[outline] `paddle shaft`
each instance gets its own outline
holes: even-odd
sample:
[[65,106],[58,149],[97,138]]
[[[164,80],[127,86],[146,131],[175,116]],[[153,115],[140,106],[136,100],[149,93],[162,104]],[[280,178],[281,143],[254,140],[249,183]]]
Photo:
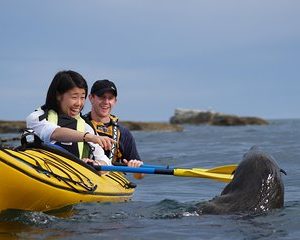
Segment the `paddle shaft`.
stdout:
[[151,168],[146,168],[140,167],[136,168],[123,166],[95,166],[95,169],[99,171],[113,171],[122,172],[137,173],[154,174],[171,175],[181,177],[190,177],[207,178],[212,179],[218,181],[226,182],[230,182],[232,180],[233,176],[234,175],[229,174],[219,173],[211,173],[207,171],[200,170],[186,169],[173,169]]
[[141,167],[137,168],[124,166],[94,166],[94,168],[98,171],[116,171],[121,172],[136,173],[155,174],[170,175],[174,175],[174,169],[153,168],[151,167]]
[[[229,174],[233,174],[237,166],[236,164],[230,164],[232,165],[227,165],[219,166],[212,168],[208,169],[202,168],[193,168],[189,170],[200,171],[204,171],[212,173]],[[163,169],[174,170],[179,168],[175,168],[168,165],[166,166],[158,165],[154,165],[144,164],[140,166],[143,168],[148,168]],[[115,163],[114,166],[127,166],[123,163]],[[186,170],[188,170],[187,168]],[[175,173],[174,175],[176,175]]]

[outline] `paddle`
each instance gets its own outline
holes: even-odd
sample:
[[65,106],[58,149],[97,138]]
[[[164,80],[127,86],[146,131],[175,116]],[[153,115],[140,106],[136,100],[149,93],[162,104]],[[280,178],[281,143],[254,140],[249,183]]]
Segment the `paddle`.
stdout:
[[233,177],[232,173],[237,165],[230,165],[217,167],[209,169],[197,168],[188,169],[172,168],[162,168],[161,166],[157,167],[151,167],[148,165],[147,167],[143,167],[136,168],[124,166],[94,166],[97,171],[110,171],[123,172],[136,173],[155,174],[170,175],[184,177],[192,177],[207,178],[219,181],[226,182],[230,182]]
[[[236,164],[230,164],[232,165],[228,165],[220,166],[208,169],[202,168],[191,168],[194,170],[204,171],[212,173],[217,173],[232,174],[235,170],[237,166]],[[144,164],[140,167],[148,168],[152,168],[167,169],[174,169],[174,168],[169,166],[153,165]]]

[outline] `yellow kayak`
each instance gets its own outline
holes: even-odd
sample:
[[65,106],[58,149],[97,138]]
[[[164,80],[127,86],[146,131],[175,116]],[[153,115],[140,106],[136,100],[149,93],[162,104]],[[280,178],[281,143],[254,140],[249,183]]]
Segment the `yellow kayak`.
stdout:
[[122,173],[106,172],[100,176],[94,169],[72,155],[55,149],[51,147],[41,146],[41,148],[34,147],[30,148],[14,150],[6,148],[0,148],[0,211],[11,209],[15,209],[35,211],[49,211],[84,202],[118,202],[130,200],[134,192],[134,185],[126,179]]

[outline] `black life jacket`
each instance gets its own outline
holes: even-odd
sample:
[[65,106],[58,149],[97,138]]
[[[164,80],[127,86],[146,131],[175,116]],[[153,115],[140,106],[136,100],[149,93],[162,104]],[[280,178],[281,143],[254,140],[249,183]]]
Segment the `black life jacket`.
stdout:
[[[61,127],[64,127],[76,130],[80,132],[85,132],[85,125],[86,123],[83,118],[79,115],[75,118],[69,116],[64,114],[58,114],[53,110],[49,110],[47,111],[46,112],[46,118],[48,121],[53,123]],[[62,147],[73,154],[81,159],[84,158],[91,158],[91,151],[90,147],[87,143],[83,142],[56,142],[55,144]]]

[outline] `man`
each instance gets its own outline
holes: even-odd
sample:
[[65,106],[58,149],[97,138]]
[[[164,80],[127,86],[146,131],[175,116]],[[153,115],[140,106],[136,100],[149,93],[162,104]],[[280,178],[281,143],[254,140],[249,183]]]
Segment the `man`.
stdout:
[[[107,136],[113,139],[117,142],[112,148],[112,149],[105,152],[108,157],[114,164],[123,163],[131,167],[140,167],[143,163],[140,159],[136,146],[135,140],[131,133],[127,128],[123,126],[118,124],[118,118],[111,114],[112,111],[117,102],[117,88],[113,82],[105,79],[96,81],[93,85],[89,97],[91,104],[91,112],[85,115],[86,120],[94,129],[97,134],[101,136]],[[133,174],[137,178],[141,178],[144,176],[141,174]]]

